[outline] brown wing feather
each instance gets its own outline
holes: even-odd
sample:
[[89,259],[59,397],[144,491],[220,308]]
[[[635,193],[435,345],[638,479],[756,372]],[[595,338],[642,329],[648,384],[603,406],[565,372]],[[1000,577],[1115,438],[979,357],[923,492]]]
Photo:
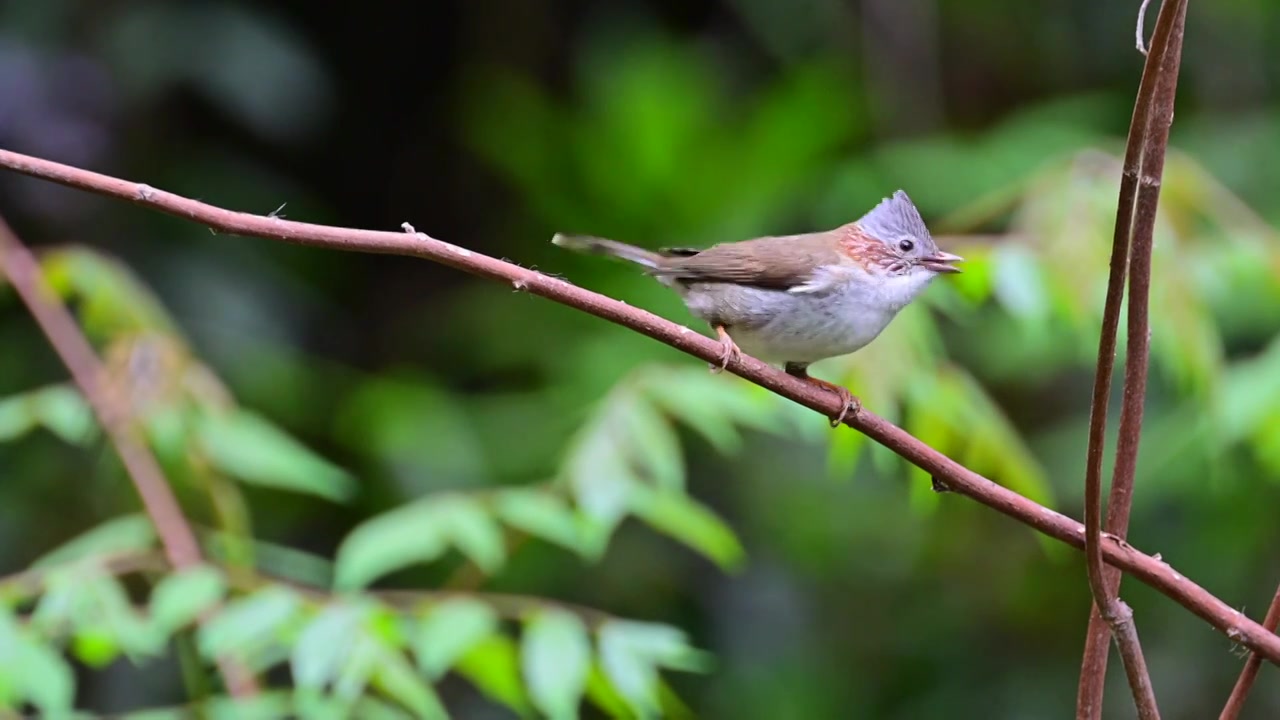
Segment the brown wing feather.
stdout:
[[717,245],[691,255],[668,256],[653,273],[679,280],[697,282],[724,282],[773,289],[785,290],[809,282],[815,268],[841,261],[829,232],[787,236],[774,236]]

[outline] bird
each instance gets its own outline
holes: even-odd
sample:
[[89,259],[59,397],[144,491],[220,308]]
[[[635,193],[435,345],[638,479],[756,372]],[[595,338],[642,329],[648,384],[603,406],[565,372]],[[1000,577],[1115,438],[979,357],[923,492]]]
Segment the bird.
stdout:
[[691,314],[709,324],[722,346],[718,371],[745,354],[784,369],[786,373],[837,394],[842,410],[830,420],[833,428],[839,426],[850,413],[857,414],[861,405],[847,388],[808,375],[808,368],[813,362],[854,353],[875,340],[901,310],[921,294],[938,275],[959,273],[963,257],[939,250],[919,212],[905,191],[899,189],[856,220],[830,230],[719,243],[703,249],[679,248],[648,249],[602,237],[557,233],[551,242],[565,249],[617,258],[632,263],[679,294]]

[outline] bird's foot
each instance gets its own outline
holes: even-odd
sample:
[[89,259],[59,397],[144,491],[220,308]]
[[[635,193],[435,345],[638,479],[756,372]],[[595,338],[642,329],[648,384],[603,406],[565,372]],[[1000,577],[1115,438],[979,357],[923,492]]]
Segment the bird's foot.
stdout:
[[718,364],[714,363],[708,364],[712,373],[719,373],[725,370],[730,361],[741,359],[742,353],[740,349],[728,333],[724,326],[717,325],[715,328],[722,347],[720,359]]
[[806,380],[811,383],[835,393],[841,402],[841,410],[836,416],[830,419],[831,427],[835,428],[840,426],[847,417],[854,416],[861,410],[861,404],[858,398],[852,395],[851,391],[842,386],[806,375]]
[[840,426],[847,417],[857,414],[861,409],[861,403],[848,389],[842,386],[810,376],[807,371],[807,363],[796,363],[790,362],[785,364],[785,370],[788,374],[835,393],[841,401],[841,410],[835,417],[830,419],[830,423],[833,428]]

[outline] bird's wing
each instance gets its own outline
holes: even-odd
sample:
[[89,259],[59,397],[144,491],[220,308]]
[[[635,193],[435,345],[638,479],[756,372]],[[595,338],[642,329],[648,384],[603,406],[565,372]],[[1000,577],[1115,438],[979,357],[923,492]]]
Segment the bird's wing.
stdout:
[[834,244],[825,233],[786,236],[774,236],[717,245],[691,255],[669,256],[654,273],[687,282],[723,282],[777,290],[788,290],[809,284],[815,279],[815,269],[840,262]]

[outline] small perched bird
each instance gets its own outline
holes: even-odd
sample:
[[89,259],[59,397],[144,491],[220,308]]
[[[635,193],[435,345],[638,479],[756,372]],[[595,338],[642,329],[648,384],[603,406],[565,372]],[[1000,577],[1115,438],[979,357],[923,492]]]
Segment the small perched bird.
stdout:
[[834,428],[859,405],[847,388],[808,376],[807,367],[815,361],[856,352],[876,338],[903,307],[917,297],[939,273],[960,273],[954,264],[963,258],[939,250],[911,199],[901,189],[856,221],[828,231],[786,236],[775,236],[718,244],[704,250],[675,248],[652,251],[605,238],[557,234],[552,243],[569,249],[612,256],[638,264],[659,281],[677,291],[693,314],[711,325],[723,346],[720,369],[744,352],[765,362],[782,365],[787,373],[837,393],[842,402],[842,411],[831,421]]

